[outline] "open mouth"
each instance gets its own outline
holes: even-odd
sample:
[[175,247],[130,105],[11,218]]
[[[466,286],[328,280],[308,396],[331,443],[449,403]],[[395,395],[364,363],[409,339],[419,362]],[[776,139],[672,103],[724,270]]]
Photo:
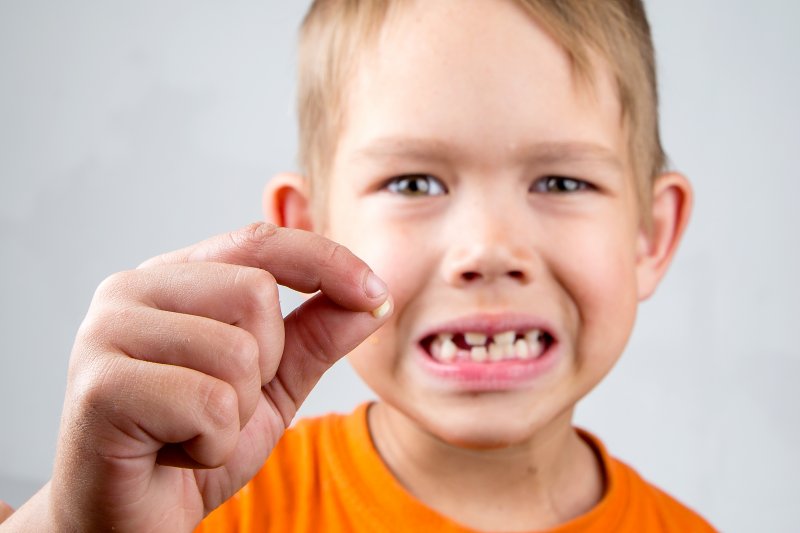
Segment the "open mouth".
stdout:
[[554,339],[552,335],[542,329],[530,329],[523,331],[516,331],[512,330],[491,334],[479,332],[442,332],[426,336],[420,343],[429,356],[439,363],[475,362],[480,363],[493,363],[505,361],[528,361],[538,359],[553,345]]

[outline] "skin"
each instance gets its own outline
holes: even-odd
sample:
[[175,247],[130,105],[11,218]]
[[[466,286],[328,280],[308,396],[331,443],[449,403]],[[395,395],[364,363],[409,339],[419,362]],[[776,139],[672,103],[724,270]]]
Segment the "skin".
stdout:
[[0,524],[13,514],[13,509],[9,505],[2,501],[0,501]]
[[[472,2],[456,6],[448,1],[417,2],[388,20],[374,52],[365,52],[350,87],[345,120],[328,180],[325,216],[312,212],[303,177],[283,174],[271,183],[264,198],[268,216],[280,223],[322,232],[368,262],[388,284],[396,305],[392,319],[348,356],[355,369],[381,400],[369,412],[370,430],[380,455],[408,491],[430,507],[475,529],[516,531],[553,527],[590,510],[603,495],[602,473],[592,451],[570,426],[575,404],[603,379],[621,355],[632,329],[638,302],[653,293],[670,260],[690,213],[691,191],[683,176],[665,173],[654,184],[653,232],[644,230],[619,105],[608,66],[596,57],[594,88],[577,87],[566,54],[528,15],[509,2]],[[485,391],[433,377],[419,364],[419,336],[440,324],[475,314],[483,317],[522,316],[548,323],[559,347],[552,366],[533,379]],[[397,176],[417,175],[415,185],[431,187],[432,195],[399,194]],[[580,179],[579,191],[565,193],[546,188],[548,175]]]
[[[477,529],[514,530],[544,528],[586,511],[601,497],[602,485],[595,458],[569,427],[573,405],[614,365],[631,330],[637,301],[651,294],[667,267],[688,218],[692,191],[679,174],[661,175],[653,187],[653,232],[644,232],[639,221],[617,101],[601,63],[593,97],[575,89],[562,51],[524,14],[507,3],[483,1],[461,3],[432,0],[411,6],[387,25],[378,50],[364,56],[353,85],[329,183],[328,218],[314,217],[303,177],[286,174],[271,180],[264,197],[266,218],[287,228],[260,223],[151,260],[137,269],[113,275],[99,286],[73,347],[53,479],[3,524],[3,531],[187,531],[253,477],[322,373],[344,353],[382,400],[369,413],[370,428],[380,455],[406,488],[428,506]],[[429,378],[413,362],[420,330],[467,312],[502,313],[512,311],[549,321],[561,349],[551,370],[514,389],[475,392]],[[446,186],[446,195],[410,198],[381,190],[387,179],[410,172],[432,174]],[[594,187],[566,195],[530,192],[539,177],[576,174]],[[283,321],[277,297],[277,283],[317,294]],[[329,237],[347,245],[389,284],[367,292],[368,265]],[[388,137],[404,139],[389,157],[374,142]],[[377,319],[370,312],[388,300],[394,311]],[[407,140],[424,141],[424,156],[412,155]]]
[[[386,287],[379,280],[369,285],[370,268],[346,249],[318,235],[261,223],[152,259],[135,270],[111,275],[98,289],[76,339],[71,359],[58,448],[52,480],[2,525],[5,531],[191,531],[201,519],[244,485],[257,472],[295,414],[300,404],[325,370],[381,325],[386,318],[377,319],[370,311],[387,301]],[[278,301],[277,282],[316,295],[283,320]],[[346,333],[331,337],[333,331]]]

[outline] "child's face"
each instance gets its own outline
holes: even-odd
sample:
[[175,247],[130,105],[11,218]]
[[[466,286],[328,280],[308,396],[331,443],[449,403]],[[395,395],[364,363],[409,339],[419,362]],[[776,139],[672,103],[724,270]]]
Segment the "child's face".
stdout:
[[[606,66],[598,67],[594,92],[578,88],[565,53],[529,17],[510,2],[420,2],[388,21],[378,48],[365,54],[350,88],[346,119],[330,177],[326,234],[365,260],[388,284],[396,305],[392,320],[349,356],[354,368],[384,401],[445,441],[472,446],[492,446],[521,442],[543,429],[568,422],[574,404],[602,379],[620,356],[633,325],[638,300],[637,261],[641,232],[620,109]],[[481,362],[483,349],[465,349],[463,333],[515,332],[513,343],[538,330],[542,332],[540,343],[521,341],[523,347],[487,346],[487,354],[502,360]],[[452,335],[458,347],[453,361],[436,359],[453,355],[445,336]]]

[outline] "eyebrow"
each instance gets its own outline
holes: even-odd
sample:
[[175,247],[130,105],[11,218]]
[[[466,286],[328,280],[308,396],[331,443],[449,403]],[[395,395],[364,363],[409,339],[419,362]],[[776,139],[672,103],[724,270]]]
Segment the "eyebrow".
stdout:
[[[599,144],[580,141],[546,141],[513,148],[515,159],[525,164],[555,164],[572,162],[599,163],[618,171],[624,170],[622,163],[613,151]],[[385,137],[376,140],[355,152],[354,159],[388,159],[399,158],[423,161],[448,161],[469,155],[468,151],[442,140],[410,137]]]
[[450,144],[437,139],[406,137],[385,137],[373,141],[354,153],[354,159],[377,159],[408,158],[421,160],[446,159],[459,155],[460,151]]

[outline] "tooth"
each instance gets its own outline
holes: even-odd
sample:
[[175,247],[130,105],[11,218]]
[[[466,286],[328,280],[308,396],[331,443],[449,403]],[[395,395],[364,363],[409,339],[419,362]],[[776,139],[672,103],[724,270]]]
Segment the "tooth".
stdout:
[[439,333],[437,336],[438,339],[443,342],[446,340],[452,340],[453,338],[453,334],[451,333]]
[[542,344],[538,344],[534,345],[530,344],[528,345],[529,353],[529,358],[534,359],[534,358],[538,358],[542,353]]
[[487,350],[485,346],[474,346],[471,348],[470,355],[472,361],[479,362],[485,362],[488,356]]
[[442,341],[439,356],[440,359],[444,361],[452,361],[455,357],[457,351],[457,347],[454,342],[450,339],[447,338]]
[[471,332],[463,334],[467,344],[471,346],[481,346],[485,345],[488,336],[482,333],[476,333]]
[[503,346],[495,342],[491,342],[489,345],[489,359],[492,361],[498,361],[503,359],[505,351]]
[[514,348],[516,357],[523,359],[531,358],[532,354],[529,350],[529,344],[523,339],[518,339],[514,344]]
[[378,319],[382,318],[388,314],[391,308],[391,303],[388,299],[382,303],[379,307],[371,311],[374,318]]
[[497,343],[503,345],[510,345],[514,343],[516,336],[516,331],[508,331],[506,332],[500,333],[493,335],[493,340]]
[[504,351],[504,358],[509,359],[515,357],[515,349],[513,344],[506,344],[508,345],[503,345],[502,347]]
[[534,343],[538,343],[542,334],[540,330],[536,329],[535,329],[526,333],[525,338],[526,341],[532,344]]
[[525,336],[525,340],[528,344],[528,350],[530,351],[529,358],[534,358],[539,357],[542,353],[542,332],[537,329],[529,332]]
[[434,338],[429,348],[430,352],[434,359],[440,359],[441,347],[441,342],[439,338]]

